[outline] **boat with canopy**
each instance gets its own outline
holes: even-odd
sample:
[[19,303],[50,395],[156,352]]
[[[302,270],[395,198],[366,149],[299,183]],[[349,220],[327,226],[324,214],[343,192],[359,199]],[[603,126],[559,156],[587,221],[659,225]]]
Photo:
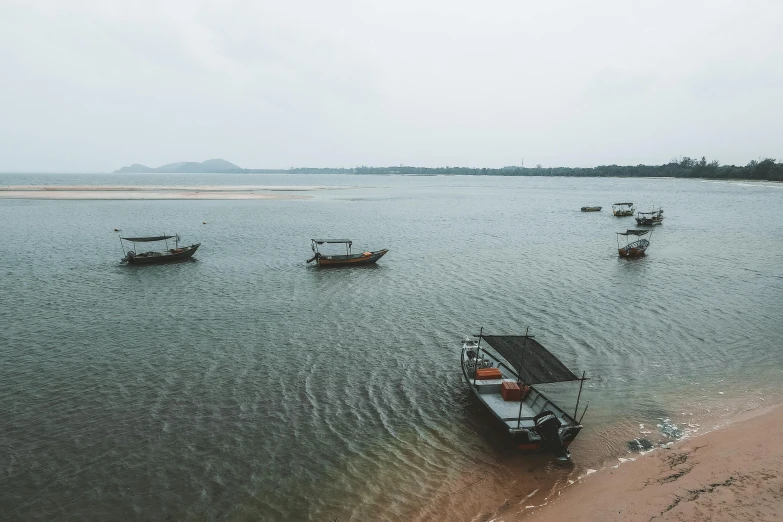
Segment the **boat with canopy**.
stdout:
[[[315,260],[319,266],[348,266],[372,264],[378,261],[384,255],[388,252],[388,248],[377,251],[364,251],[361,253],[352,254],[352,241],[348,239],[312,239],[311,247],[314,254],[312,258],[308,259],[307,264]],[[346,253],[337,255],[325,255],[319,252],[319,246],[326,244],[345,244]]]
[[634,215],[635,209],[632,202],[623,202],[621,203],[616,203],[612,205],[613,215],[619,217],[625,217]]
[[[552,452],[558,460],[564,461],[570,458],[569,447],[583,427],[581,421],[587,409],[586,405],[578,422],[576,420],[585,374],[580,377],[576,375],[526,331],[525,335],[485,335],[482,328],[480,333],[472,339],[466,336],[462,341],[461,364],[464,378],[472,392],[500,423],[519,449],[530,452],[541,450]],[[535,385],[566,382],[579,381],[580,385],[573,416],[547,398]]]
[[638,212],[636,219],[637,225],[642,226],[647,226],[658,225],[662,224],[663,218],[663,211],[660,207],[658,210],[654,210],[649,212]]
[[[644,256],[646,250],[650,244],[650,240],[640,237],[652,232],[649,230],[629,229],[624,232],[617,232],[618,252],[620,257],[639,257]],[[621,236],[626,237],[626,245],[621,247],[619,237]],[[631,240],[632,237],[638,238],[634,240]]]
[[[120,237],[124,255],[123,262],[136,265],[157,264],[187,259],[191,258],[199,247],[201,243],[180,247],[179,244],[180,238],[178,234],[176,235],[168,235],[144,237]],[[146,244],[153,242],[165,242],[165,250],[137,253],[136,243]],[[125,250],[124,240],[133,244],[132,250]],[[168,240],[174,240],[174,248],[169,248]]]

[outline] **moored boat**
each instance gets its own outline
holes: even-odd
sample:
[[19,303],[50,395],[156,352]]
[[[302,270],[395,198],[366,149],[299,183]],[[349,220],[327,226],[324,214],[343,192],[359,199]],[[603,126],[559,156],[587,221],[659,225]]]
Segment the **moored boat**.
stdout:
[[[567,460],[571,457],[568,448],[582,429],[581,419],[576,420],[584,377],[578,377],[530,335],[486,335],[482,329],[475,339],[465,338],[462,343],[461,364],[464,378],[473,394],[492,414],[503,427],[517,447],[524,451],[550,450],[559,460]],[[573,416],[569,415],[537,389],[533,385],[580,380],[580,388]]]
[[619,217],[634,216],[635,209],[632,202],[624,202],[622,203],[616,203],[612,205],[613,215]]
[[[617,232],[618,251],[619,257],[640,257],[645,255],[646,250],[650,244],[649,240],[641,237],[651,232],[650,230],[629,229],[624,232]],[[620,236],[625,236],[627,241],[626,246],[620,246],[619,239]],[[631,241],[630,237],[635,237],[639,239]]]
[[[319,266],[325,266],[329,267],[336,266],[348,266],[372,264],[376,262],[388,252],[388,248],[377,251],[364,251],[361,253],[352,254],[352,241],[347,239],[312,239],[311,247],[314,254],[306,263],[316,261]],[[319,252],[319,245],[325,244],[344,244],[346,249],[346,254],[334,255],[325,255]]]
[[597,212],[601,211],[602,207],[598,206],[584,206],[586,207],[581,207],[581,211],[584,212]]
[[663,211],[660,207],[658,210],[654,210],[649,212],[638,212],[636,219],[637,224],[641,226],[647,226],[658,225],[662,224],[663,218]]
[[[120,237],[125,256],[121,261],[135,265],[158,264],[190,259],[199,247],[201,243],[180,247],[179,244],[179,235],[140,237]],[[137,253],[136,248],[136,243],[148,243],[151,242],[165,242],[165,249],[158,251],[150,251]],[[133,244],[133,249],[126,251],[122,241],[127,241]],[[168,240],[173,239],[175,244],[174,248],[169,248]]]

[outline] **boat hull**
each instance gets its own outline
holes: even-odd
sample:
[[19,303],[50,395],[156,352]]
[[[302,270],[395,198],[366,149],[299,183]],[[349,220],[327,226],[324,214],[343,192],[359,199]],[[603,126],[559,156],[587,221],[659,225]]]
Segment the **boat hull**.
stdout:
[[658,225],[662,224],[662,219],[635,218],[638,225],[643,226],[649,226]]
[[582,207],[581,210],[583,212],[599,212],[601,211],[602,207]]
[[[541,450],[544,444],[532,428],[531,417],[523,417],[518,425],[515,411],[514,418],[502,417],[493,409],[475,386],[473,378],[468,371],[465,358],[465,351],[463,350],[461,365],[464,379],[475,398],[490,412],[498,425],[507,432],[510,439],[521,453],[531,453]],[[543,404],[549,409],[556,411],[558,417],[568,423],[561,428],[560,436],[563,445],[568,446],[573,442],[583,427],[562,410],[556,406],[538,390],[534,386],[530,386],[530,391],[526,399],[522,399],[524,403],[531,406],[534,412],[538,412],[538,405]],[[506,369],[503,374],[514,376],[513,371],[503,365]],[[518,400],[508,404],[519,405]]]
[[633,210],[628,210],[630,211],[615,211],[614,210],[613,215],[619,217],[626,217],[633,216],[634,212]]
[[620,249],[618,251],[619,257],[628,258],[640,257],[645,256],[645,250],[636,248],[626,249]]
[[649,240],[642,239],[629,244],[629,245],[618,249],[618,253],[620,257],[626,258],[630,258],[639,257],[645,256],[645,252],[649,245]]
[[183,260],[190,259],[199,247],[200,243],[193,245],[163,252],[154,252],[158,255],[147,255],[143,254],[135,255],[128,255],[123,259],[128,263],[134,265],[164,264]]
[[316,259],[318,266],[328,267],[351,266],[374,264],[389,251],[387,248],[379,251],[368,252],[360,254],[356,254],[335,256],[329,256],[319,255]]

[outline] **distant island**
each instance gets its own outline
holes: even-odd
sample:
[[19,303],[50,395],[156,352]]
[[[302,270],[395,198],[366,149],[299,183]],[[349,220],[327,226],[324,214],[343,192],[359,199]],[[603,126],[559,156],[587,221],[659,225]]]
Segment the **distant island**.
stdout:
[[510,166],[498,168],[444,167],[422,167],[408,166],[376,167],[362,166],[350,168],[311,168],[305,167],[285,169],[246,169],[221,159],[214,159],[201,162],[187,162],[173,163],[156,168],[152,168],[137,164],[119,169],[115,173],[245,173],[249,174],[264,173],[313,174],[428,175],[480,175],[503,176],[557,176],[580,177],[662,177],[783,181],[783,164],[771,158],[750,161],[746,166],[722,165],[716,160],[708,161],[704,156],[699,160],[689,157],[673,158],[664,165],[642,165],[630,166],[612,165],[592,167],[543,167],[539,165],[534,167]]
[[201,162],[182,162],[172,163],[155,168],[151,168],[140,164],[134,164],[128,167],[123,167],[114,173],[219,173],[244,172],[245,170],[230,162],[220,159],[211,159]]

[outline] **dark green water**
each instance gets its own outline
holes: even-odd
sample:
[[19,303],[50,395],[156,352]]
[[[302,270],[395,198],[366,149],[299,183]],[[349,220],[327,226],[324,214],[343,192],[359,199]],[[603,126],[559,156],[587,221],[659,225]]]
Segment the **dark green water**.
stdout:
[[[324,185],[338,188],[295,192],[311,199],[246,201],[114,201],[0,200],[0,516],[1,520],[126,519],[151,520],[464,520],[500,510],[537,489],[551,487],[627,452],[627,442],[639,436],[666,441],[663,431],[698,429],[749,406],[778,401],[783,372],[783,185],[670,180],[445,177],[144,175],[140,176],[3,176],[2,185]],[[493,333],[523,333],[526,327],[569,366],[591,377],[581,400],[590,404],[582,434],[573,446],[574,468],[555,468],[544,456],[517,456],[459,380],[459,338],[483,327]],[[130,267],[118,264],[123,254],[114,227],[131,236],[178,231],[186,243],[202,242],[195,261],[166,266]],[[614,233],[632,226],[632,218],[612,218],[609,208],[614,201],[634,201],[642,210],[663,205],[666,221],[654,231],[646,259],[618,260]],[[307,264],[311,236],[351,237],[358,249],[391,249],[376,267],[361,269],[319,269]],[[576,386],[552,387],[552,394],[573,406]],[[601,213],[579,213],[584,205],[604,205]]]

